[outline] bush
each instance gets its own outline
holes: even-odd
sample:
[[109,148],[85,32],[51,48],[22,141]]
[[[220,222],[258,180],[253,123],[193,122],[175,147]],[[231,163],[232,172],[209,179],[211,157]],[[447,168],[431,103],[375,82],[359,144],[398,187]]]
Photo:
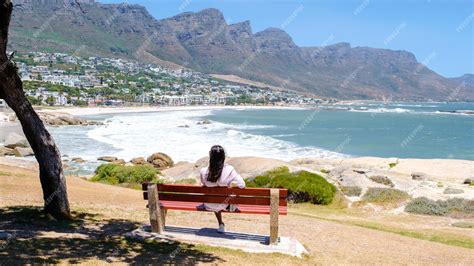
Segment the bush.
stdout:
[[452,224],[452,226],[462,228],[474,228],[474,222],[456,222]]
[[413,200],[406,205],[405,210],[407,212],[419,214],[432,215],[437,215],[441,216],[447,214],[447,209],[443,207],[437,202],[429,199],[425,197],[421,197]]
[[389,168],[392,168],[396,166],[398,164],[396,163],[389,163]]
[[389,188],[369,188],[363,197],[363,201],[373,203],[396,203],[404,201],[410,198],[410,196],[405,192],[401,191],[397,189]]
[[153,167],[149,165],[143,165],[127,166],[116,164],[110,163],[108,164],[103,164],[98,167],[95,172],[95,176],[90,180],[97,182],[102,182],[115,185],[125,183],[133,183],[140,184],[149,181],[156,181],[157,179],[156,175],[160,172]]
[[376,183],[382,184],[385,185],[392,187],[394,187],[394,183],[386,176],[378,175],[377,176],[373,176],[369,177],[369,179]]
[[410,213],[430,215],[446,215],[454,213],[460,213],[470,215],[474,215],[474,201],[459,198],[455,198],[449,199],[445,201],[439,200],[437,201],[431,200],[425,197],[421,197],[415,199],[407,204],[405,211]]
[[341,192],[345,194],[347,196],[360,196],[362,192],[362,188],[357,186],[344,186],[342,187],[341,188]]
[[316,174],[305,171],[301,171],[293,173],[290,173],[288,167],[280,167],[268,172],[262,176],[258,176],[254,179],[246,182],[248,187],[284,188],[288,189],[289,193],[288,199],[295,202],[310,202],[314,204],[321,204],[325,205],[329,204],[333,201],[336,191],[336,187],[328,182],[322,177]]

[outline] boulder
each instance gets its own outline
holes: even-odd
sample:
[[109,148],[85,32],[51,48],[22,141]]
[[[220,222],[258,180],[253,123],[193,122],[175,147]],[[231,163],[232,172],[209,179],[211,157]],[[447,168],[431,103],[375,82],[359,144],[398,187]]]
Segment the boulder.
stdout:
[[5,141],[4,146],[8,148],[13,149],[17,147],[22,147],[24,148],[29,147],[29,144],[26,138],[26,137],[23,136],[16,133],[11,133],[6,137]]
[[419,172],[415,172],[411,174],[413,180],[421,181],[424,180],[428,179],[427,175],[423,173]]
[[0,157],[7,156],[14,156],[15,154],[14,149],[12,149],[0,146]]
[[15,156],[18,157],[22,157],[33,156],[34,154],[33,150],[30,148],[16,147],[14,150]]
[[77,163],[84,163],[85,161],[85,160],[79,157],[74,157],[76,158],[72,158],[71,161]]
[[463,184],[467,184],[470,185],[474,183],[474,178],[468,178],[464,180]]
[[148,164],[148,163],[145,158],[141,157],[136,157],[138,158],[134,158],[129,162],[132,163],[134,165],[141,165]]
[[173,166],[175,164],[174,163],[170,156],[160,152],[153,154],[147,158],[147,162],[153,165],[155,168],[162,169],[168,168]]
[[117,157],[109,156],[103,156],[96,159],[100,161],[110,162],[114,162],[118,160],[118,158]]
[[110,163],[114,164],[125,165],[126,164],[125,160],[121,159],[117,159],[119,160],[116,160]]
[[209,120],[208,119],[204,119],[204,120],[197,122],[197,125],[205,125],[213,123]]

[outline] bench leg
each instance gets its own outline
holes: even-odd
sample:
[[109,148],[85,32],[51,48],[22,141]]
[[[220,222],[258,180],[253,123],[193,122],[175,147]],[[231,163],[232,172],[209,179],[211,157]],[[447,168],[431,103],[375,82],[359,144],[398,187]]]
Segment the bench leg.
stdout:
[[269,245],[273,245],[277,244],[278,240],[279,220],[279,189],[271,189],[270,200],[270,234]]
[[166,221],[167,209],[161,208],[161,217],[163,232],[166,224]]
[[156,184],[149,184],[148,187],[148,200],[149,212],[151,228],[151,231],[157,233],[161,234],[163,233],[164,225],[162,218],[162,214],[161,209],[159,202],[158,192]]

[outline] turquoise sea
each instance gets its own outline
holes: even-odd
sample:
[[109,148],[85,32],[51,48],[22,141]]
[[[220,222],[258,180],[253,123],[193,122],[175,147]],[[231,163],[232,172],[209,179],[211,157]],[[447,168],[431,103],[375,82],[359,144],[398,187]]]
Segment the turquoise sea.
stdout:
[[[450,112],[457,110],[474,110],[474,103],[362,103],[360,104],[322,106],[312,109],[292,108],[280,109],[256,108],[167,111],[144,113],[113,114],[90,116],[84,118],[106,121],[105,126],[71,127],[62,127],[50,129],[58,144],[62,153],[70,158],[81,157],[88,160],[88,164],[79,166],[84,174],[90,174],[100,162],[95,159],[100,156],[111,155],[128,160],[135,157],[145,157],[155,152],[166,152],[176,161],[195,161],[206,156],[210,147],[215,144],[220,144],[225,147],[229,156],[259,156],[287,160],[306,157],[333,158],[360,156],[411,158],[437,158],[474,160],[474,115]],[[197,123],[205,119],[211,120],[210,124]]]

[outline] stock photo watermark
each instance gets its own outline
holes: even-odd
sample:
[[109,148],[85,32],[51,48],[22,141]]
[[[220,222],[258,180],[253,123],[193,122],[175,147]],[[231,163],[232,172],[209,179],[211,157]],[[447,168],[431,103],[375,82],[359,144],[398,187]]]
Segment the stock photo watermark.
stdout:
[[423,130],[424,126],[423,124],[420,124],[400,143],[400,146],[403,148],[407,147],[410,142],[416,137],[419,132]]

